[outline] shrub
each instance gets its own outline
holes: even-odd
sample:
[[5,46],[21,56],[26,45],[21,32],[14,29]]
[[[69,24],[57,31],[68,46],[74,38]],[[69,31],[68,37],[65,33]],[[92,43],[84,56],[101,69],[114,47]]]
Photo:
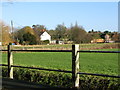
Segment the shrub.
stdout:
[[[72,78],[71,74],[67,74],[63,73],[44,71],[34,70],[26,69],[14,68],[14,79],[20,80],[24,80],[26,81],[38,83],[44,85],[48,85],[54,87],[72,87]],[[118,84],[118,79],[112,78],[92,76],[82,75],[80,75],[80,89],[85,90],[118,90],[119,87],[120,89],[119,85],[120,87],[120,84]],[[3,67],[2,72],[2,76],[5,77],[6,77],[7,73],[6,75],[7,71],[7,68]]]
[[43,40],[45,41],[41,41],[41,44],[49,44],[49,40]]

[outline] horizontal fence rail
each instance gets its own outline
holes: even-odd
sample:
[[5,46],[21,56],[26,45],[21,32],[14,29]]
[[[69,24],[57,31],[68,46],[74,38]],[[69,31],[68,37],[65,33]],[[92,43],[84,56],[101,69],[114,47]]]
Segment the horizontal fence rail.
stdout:
[[[25,66],[13,65],[10,66],[13,67],[23,68],[32,69],[36,69],[41,70],[52,71],[61,72],[68,73],[72,73],[72,71],[63,70],[51,69],[42,68],[34,67],[30,67],[26,66],[28,67]],[[120,78],[120,76],[109,75],[101,74],[97,74],[89,73],[79,72],[76,74],[87,75],[100,76],[105,77],[109,77],[116,78]],[[0,64],[0,66],[9,66],[6,64]]]
[[63,70],[51,69],[42,68],[34,67],[30,67],[26,66],[28,67],[25,66],[13,65],[10,66],[13,67],[23,68],[34,69],[42,70],[51,71],[62,72],[69,73],[73,73],[71,71]]
[[79,51],[77,52],[89,53],[120,53],[120,51]]
[[7,50],[0,50],[1,51],[9,51]]
[[[19,52],[72,52],[72,50],[12,50],[10,51]],[[92,51],[86,50],[88,51],[84,50],[86,51],[81,50],[77,52],[88,53],[120,53],[120,51]],[[9,51],[7,50],[0,50],[1,51]]]
[[[72,45],[72,50],[14,50],[9,46],[11,45],[8,45],[8,49],[6,50],[0,50],[1,51],[9,52],[8,53],[8,64],[0,64],[0,66],[7,66],[8,68],[8,76],[9,78],[13,78],[13,67],[18,68],[22,68],[35,69],[39,70],[54,71],[59,72],[70,73],[72,74],[73,86],[74,87],[79,87],[79,74],[82,75],[87,75],[98,76],[107,77],[116,78],[120,78],[120,76],[109,75],[103,74],[99,74],[89,73],[79,72],[79,55],[80,51],[82,53],[120,53],[120,51],[104,51],[88,50],[79,50],[79,45]],[[13,65],[13,56],[12,52],[71,52],[72,54],[72,71],[63,70],[51,69],[42,68],[34,67],[23,66],[17,65]]]
[[[19,52],[72,52],[72,50],[12,50],[10,51]],[[0,50],[1,51],[9,51],[7,50]]]
[[23,52],[71,52],[73,50],[10,50],[13,51],[17,51],[20,52],[18,51]]

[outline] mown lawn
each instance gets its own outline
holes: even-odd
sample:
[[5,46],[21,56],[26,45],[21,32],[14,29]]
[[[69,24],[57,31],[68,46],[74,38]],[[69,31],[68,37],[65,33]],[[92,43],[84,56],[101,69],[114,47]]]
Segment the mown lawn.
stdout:
[[[47,68],[58,69],[67,70],[71,70],[72,66],[72,54],[69,52],[32,52],[26,53],[20,52],[18,53],[14,52],[13,54],[14,64],[17,65],[29,66],[40,67]],[[80,53],[80,71],[82,72],[97,73],[104,74],[117,75],[118,71],[118,54],[116,53]],[[2,55],[2,63],[5,64],[6,64],[7,60],[7,55],[8,54],[4,53]],[[113,50],[118,50],[116,49],[106,49],[107,51],[110,50],[110,51]]]

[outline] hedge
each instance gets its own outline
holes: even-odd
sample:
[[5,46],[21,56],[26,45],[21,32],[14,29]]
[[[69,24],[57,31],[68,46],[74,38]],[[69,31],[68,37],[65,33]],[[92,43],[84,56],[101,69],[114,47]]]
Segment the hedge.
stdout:
[[[35,70],[26,69],[18,68],[14,68],[14,79],[20,80],[24,80],[26,81],[38,83],[42,85],[48,85],[52,87],[72,87],[72,78],[71,74],[62,73],[45,71]],[[118,79],[114,78],[102,77],[94,76],[80,75],[80,89],[85,90],[116,90],[120,89],[120,83],[118,83]],[[2,69],[2,75],[3,77],[7,77],[6,74],[7,76],[6,72],[7,74],[7,69],[8,68],[4,67]]]

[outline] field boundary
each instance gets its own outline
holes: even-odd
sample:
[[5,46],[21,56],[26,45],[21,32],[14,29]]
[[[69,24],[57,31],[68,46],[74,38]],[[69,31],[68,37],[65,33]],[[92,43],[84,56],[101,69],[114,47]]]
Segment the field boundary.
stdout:
[[[97,74],[89,73],[79,72],[79,54],[80,52],[85,53],[120,53],[120,51],[83,51],[79,50],[79,45],[77,44],[73,45],[72,46],[72,50],[13,50],[11,49],[11,45],[8,45],[8,46],[7,50],[0,50],[1,51],[7,51],[8,55],[7,53],[8,57],[8,59],[7,63],[9,64],[0,64],[0,66],[7,66],[8,68],[8,75],[7,73],[8,78],[13,78],[13,67],[16,68],[22,68],[35,69],[42,70],[51,71],[62,72],[67,73],[71,73],[72,75],[73,86],[71,87],[79,88],[79,74],[87,75],[100,76],[105,77],[120,78],[120,76],[116,76],[101,74]],[[12,52],[72,52],[72,71],[61,70],[51,69],[39,68],[33,67],[29,67],[23,66],[13,65],[13,56]]]

